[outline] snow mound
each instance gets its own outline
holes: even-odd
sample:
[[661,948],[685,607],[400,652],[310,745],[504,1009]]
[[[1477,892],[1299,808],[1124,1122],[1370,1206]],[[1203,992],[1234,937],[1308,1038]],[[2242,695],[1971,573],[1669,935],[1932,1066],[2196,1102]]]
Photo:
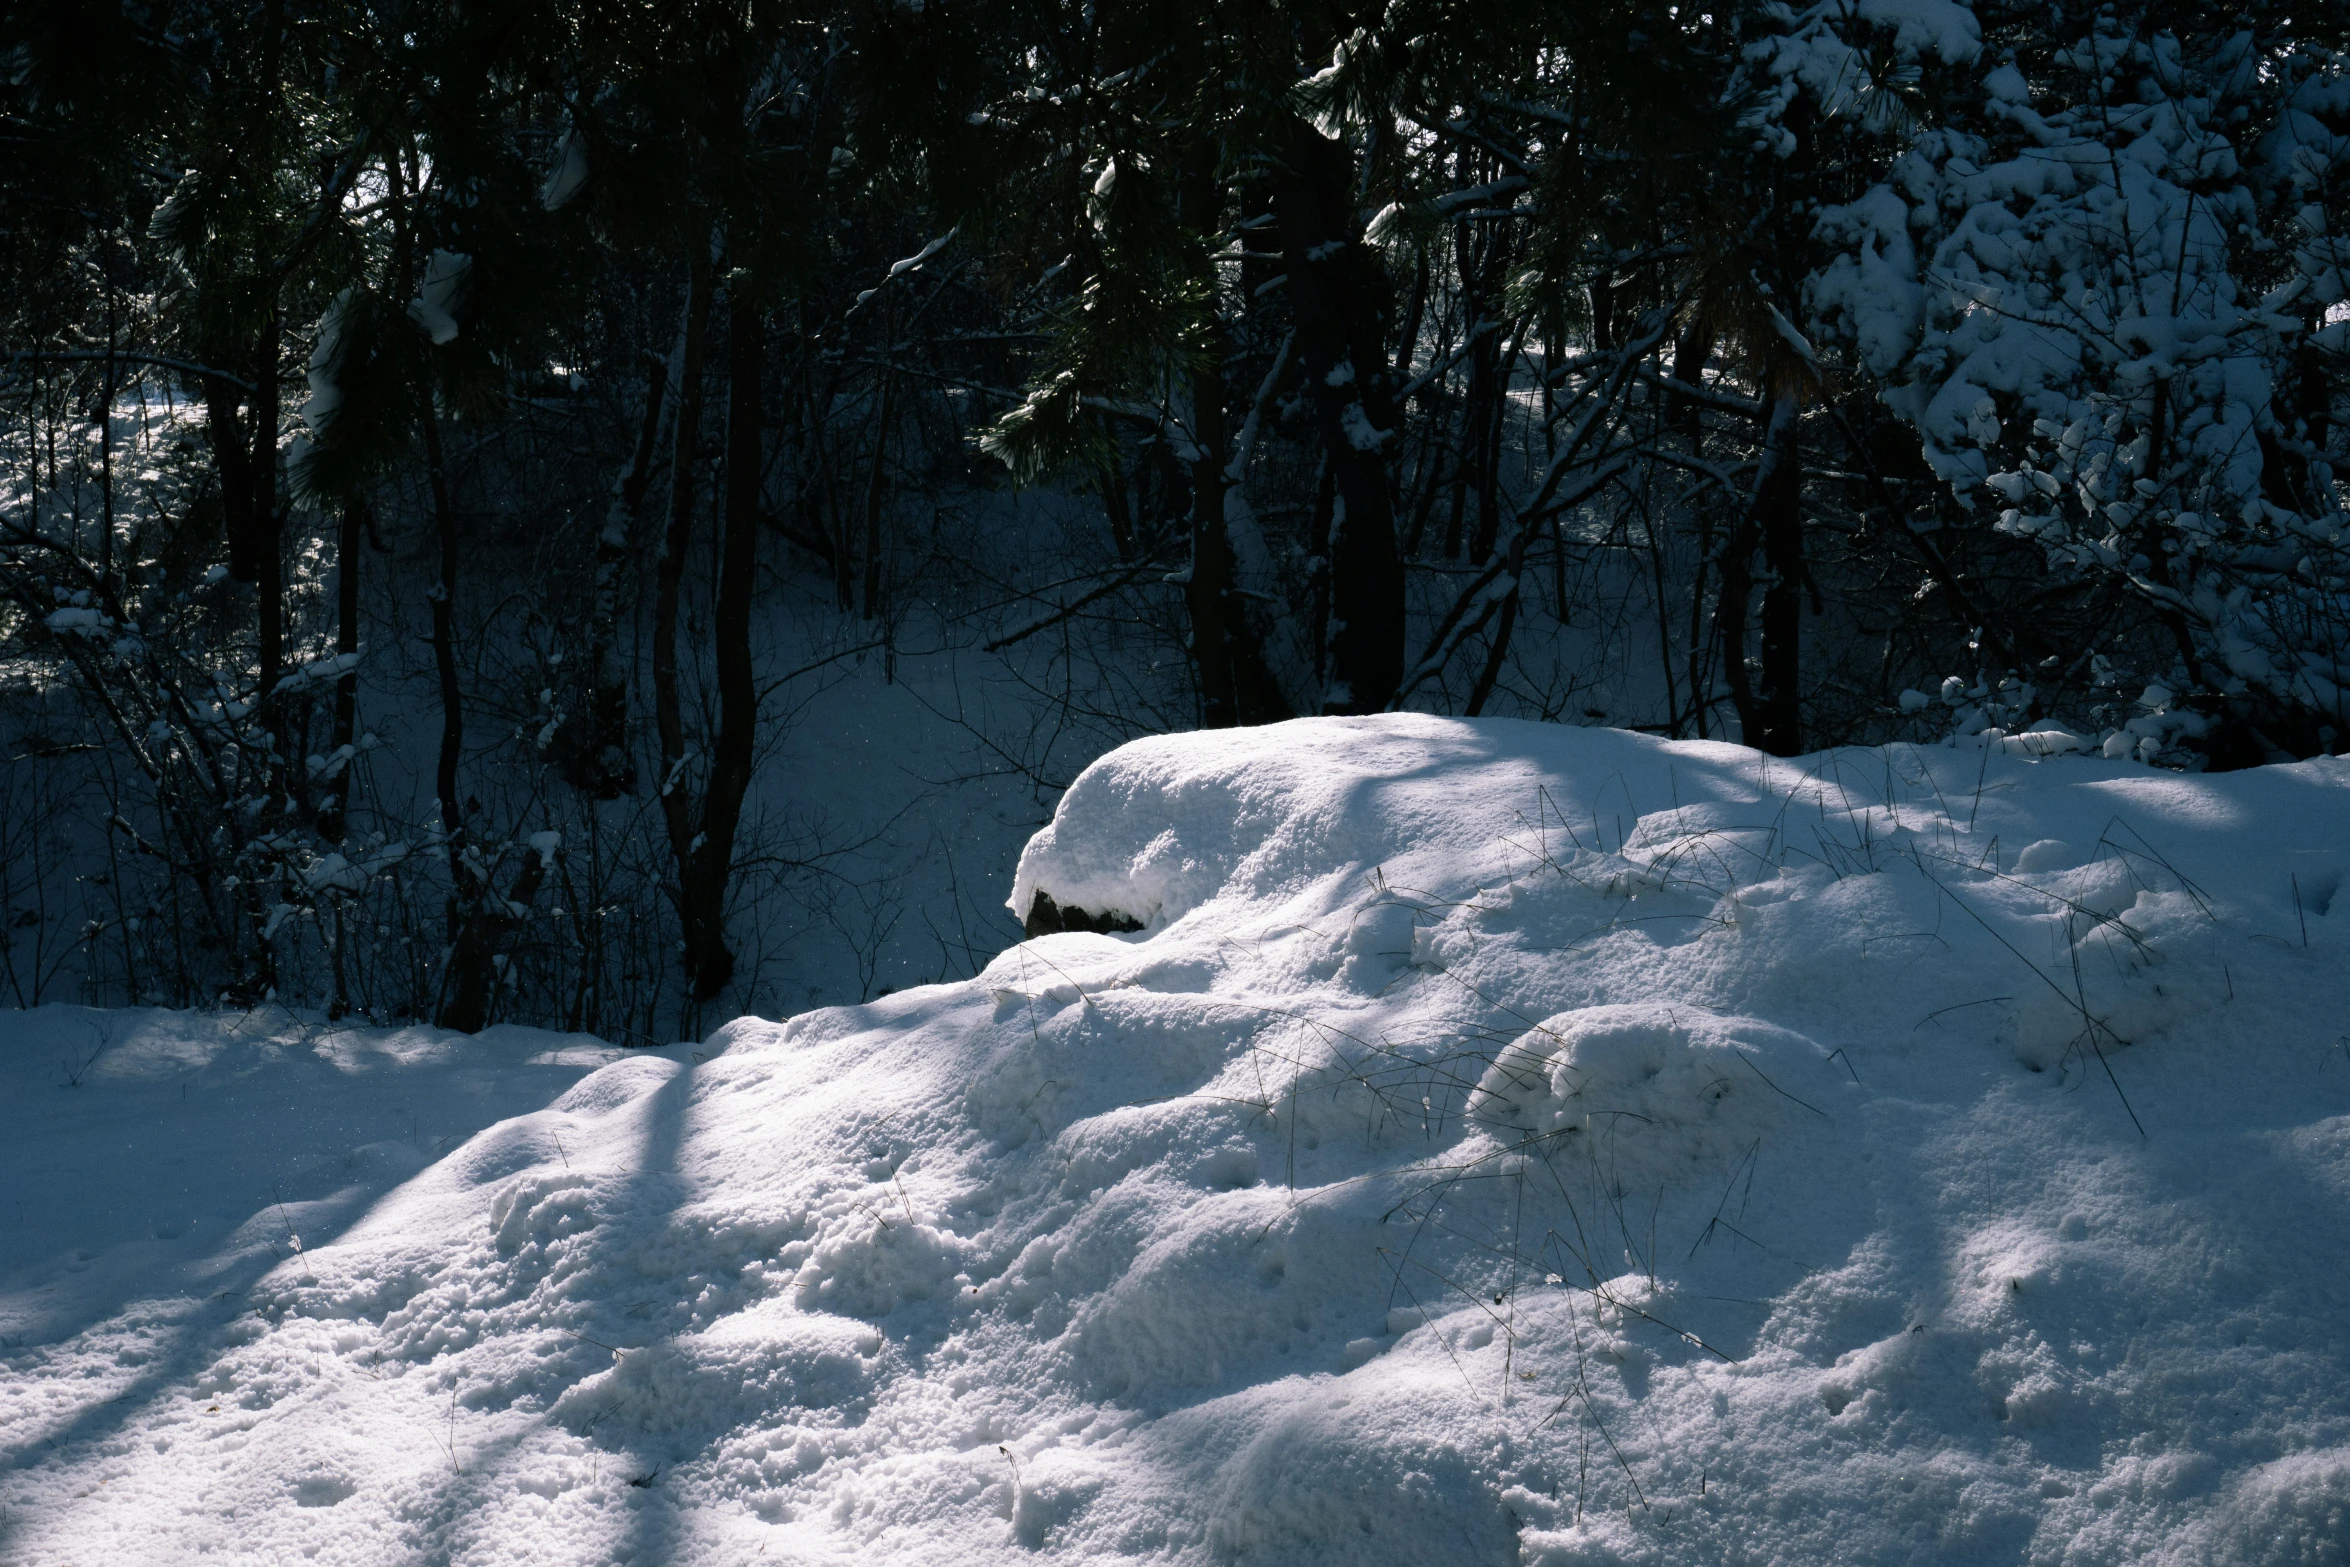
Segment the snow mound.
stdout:
[[1468,1118],[1533,1135],[1516,1140],[1524,1147],[1554,1141],[1591,1147],[1618,1190],[1680,1183],[1721,1165],[1782,1126],[1789,1107],[1821,1115],[1777,1086],[1773,1075],[1791,1075],[1824,1053],[1799,1037],[1755,1020],[1716,1017],[1700,1008],[1654,1002],[1577,1009],[1548,1019],[1501,1051],[1466,1104]]
[[2298,1563],[2341,1559],[2350,1462],[2350,1076],[2338,1000],[2350,942],[2350,763],[2183,777],[2091,757],[1892,747],[1798,760],[1612,732],[1400,716],[1140,741],[1090,767],[1020,861],[1014,911],[1045,894],[1095,924],[1017,945],[976,976],[627,1057],[587,1040],[242,1026],[210,1015],[0,1014],[0,1091],[17,1114],[1,1171],[0,1536],[10,1567],[89,1561],[1016,1563]]

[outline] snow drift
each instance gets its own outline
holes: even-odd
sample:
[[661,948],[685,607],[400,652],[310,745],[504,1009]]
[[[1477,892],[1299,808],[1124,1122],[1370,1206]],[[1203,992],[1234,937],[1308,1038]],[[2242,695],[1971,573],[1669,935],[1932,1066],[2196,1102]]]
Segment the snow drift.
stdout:
[[1022,858],[1014,891],[1144,927],[1026,941],[975,978],[616,1060],[577,1040],[435,1041],[402,1068],[485,1128],[419,1170],[404,1143],[364,1169],[272,1160],[271,1095],[386,1038],[283,1027],[236,1069],[250,1104],[233,1160],[172,1175],[224,1213],[244,1201],[244,1250],[183,1239],[166,1274],[120,1262],[157,1243],[71,1194],[186,1076],[227,1093],[215,1047],[96,1054],[62,1081],[59,1042],[96,1025],[203,1043],[217,1020],[45,1011],[0,1024],[0,1059],[23,1133],[4,1158],[55,1172],[43,1213],[8,1216],[0,1288],[0,1559],[547,1562],[1226,1561],[1276,1563],[2339,1561],[2350,1522],[2350,1053],[2339,998],[2350,927],[2335,901],[2350,854],[2350,762],[2184,777],[2099,760],[1896,747],[1777,762],[1736,747],[1520,724],[1393,716],[1140,741],[1089,768]]

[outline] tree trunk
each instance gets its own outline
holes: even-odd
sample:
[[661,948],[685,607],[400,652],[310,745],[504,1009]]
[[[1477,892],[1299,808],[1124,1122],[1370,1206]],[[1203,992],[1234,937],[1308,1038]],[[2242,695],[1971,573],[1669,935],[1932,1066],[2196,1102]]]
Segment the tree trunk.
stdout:
[[422,426],[439,555],[439,579],[430,595],[432,639],[442,712],[442,728],[436,772],[436,786],[452,890],[445,913],[449,954],[436,1019],[439,1026],[471,1033],[486,1022],[492,972],[482,922],[488,886],[465,829],[465,814],[457,785],[463,735],[462,695],[454,646],[453,602],[458,573],[458,527],[450,494],[437,415],[428,391]]
[[1753,674],[1746,656],[1752,591],[1755,530],[1750,519],[1742,516],[1725,535],[1719,559],[1714,637],[1733,708],[1739,719],[1741,740],[1755,746],[1765,725],[1753,690]]
[[516,910],[527,910],[543,883],[554,850],[534,843],[526,851],[523,863],[504,897],[498,897],[484,875],[478,897],[453,945],[447,996],[437,1021],[439,1026],[470,1034],[488,1026],[500,951],[523,920]]
[[1777,756],[1799,756],[1804,749],[1800,718],[1802,598],[1806,579],[1802,529],[1799,402],[1792,388],[1780,391],[1769,416],[1765,482],[1760,486],[1758,524],[1762,553],[1770,575],[1762,597],[1760,682],[1756,697],[1763,724],[1758,748]]
[[435,778],[442,825],[454,867],[464,824],[458,789],[458,769],[463,737],[462,697],[453,638],[453,598],[458,578],[458,532],[445,469],[436,411],[428,405],[423,421],[429,488],[435,519],[439,567],[438,582],[430,594],[431,632],[442,712],[442,730]]
[[1413,283],[1398,336],[1395,371],[1399,378],[1407,377],[1415,358],[1430,286],[1430,271],[1427,245],[1421,244],[1415,247],[1415,269]]
[[1336,486],[1332,465],[1326,453],[1317,473],[1316,496],[1308,530],[1307,546],[1311,566],[1305,627],[1314,644],[1314,672],[1318,681],[1328,680],[1328,631],[1330,616],[1330,543],[1336,506]]
[[1192,437],[1197,451],[1189,467],[1192,509],[1190,570],[1184,590],[1199,681],[1202,727],[1232,727],[1239,721],[1230,647],[1230,588],[1234,569],[1224,521],[1224,408],[1220,351],[1210,351],[1192,376]]
[[691,873],[685,885],[695,905],[689,924],[699,945],[688,953],[694,999],[707,1002],[721,993],[732,976],[736,960],[725,943],[724,904],[742,806],[752,775],[757,714],[757,687],[753,676],[750,628],[762,470],[761,379],[765,357],[763,322],[754,303],[739,295],[730,301],[728,358],[729,394],[721,565],[714,619],[714,637],[720,716]]
[[282,328],[279,317],[273,312],[257,357],[255,411],[249,479],[253,488],[248,517],[252,532],[247,549],[255,571],[260,673],[259,690],[265,723],[276,733],[270,697],[282,673],[284,640],[283,549],[276,491],[280,401],[277,380]]
[[209,376],[204,381],[207,415],[206,434],[220,482],[225,537],[232,581],[252,582],[258,571],[250,555],[254,530],[249,517],[253,496],[250,449],[238,412],[238,390],[223,377]]
[[617,480],[597,542],[594,591],[590,628],[588,709],[582,720],[575,720],[576,738],[564,749],[572,783],[602,799],[613,799],[634,789],[634,766],[627,736],[627,667],[617,651],[620,603],[657,454],[660,430],[667,400],[669,365],[664,359],[648,356],[645,398],[637,439],[629,464]]
[[[1225,523],[1226,410],[1223,377],[1223,334],[1219,325],[1211,328],[1208,346],[1194,367],[1190,387],[1192,455],[1188,465],[1190,496],[1190,566],[1185,595],[1200,696],[1200,722],[1206,728],[1234,727],[1240,720],[1232,652],[1234,606],[1229,598],[1234,568]],[[1216,181],[1214,147],[1198,148],[1183,173],[1179,197],[1181,221],[1194,232],[1211,236],[1219,221],[1221,189]]]
[[1114,544],[1122,563],[1131,563],[1140,558],[1141,553],[1128,494],[1126,478],[1114,439],[1096,465],[1095,482],[1101,495]]
[[1302,358],[1314,396],[1335,489],[1331,544],[1331,675],[1324,710],[1335,714],[1383,711],[1402,680],[1404,657],[1403,575],[1384,451],[1397,424],[1389,400],[1377,275],[1356,228],[1352,199],[1352,160],[1343,144],[1323,137],[1303,120],[1292,120],[1273,174],[1285,262]]
[[876,620],[881,615],[884,566],[883,542],[887,493],[886,480],[887,453],[893,409],[894,377],[884,370],[879,396],[874,457],[866,496],[863,593],[865,619]]
[[[318,831],[328,842],[341,843],[346,833],[349,795],[356,757],[348,752],[354,743],[357,675],[355,667],[347,667],[338,675],[328,757],[331,773],[318,815]],[[365,502],[355,498],[345,501],[338,534],[337,555],[337,655],[355,660],[359,647],[358,624],[359,571]]]
[[1490,558],[1498,539],[1498,499],[1495,493],[1502,388],[1499,384],[1501,336],[1497,323],[1480,317],[1471,329],[1477,333],[1470,355],[1468,426],[1462,458],[1467,486],[1475,498],[1474,523],[1469,545],[1469,560],[1480,567]]
[[274,311],[253,352],[255,380],[250,430],[239,420],[237,390],[219,376],[206,378],[207,435],[221,480],[226,539],[232,580],[255,584],[259,674],[255,704],[275,751],[282,753],[271,695],[282,673],[284,641],[284,599],[281,543],[276,491],[279,426],[277,369],[281,348],[282,323]]
[[[856,550],[853,520],[840,495],[839,466],[824,449],[825,420],[820,410],[834,405],[836,385],[819,388],[811,384],[804,404],[810,445],[822,483],[823,503],[827,520],[820,533],[830,541],[830,555],[837,608],[846,614],[855,608]],[[805,378],[813,384],[815,376]]]
[[1445,467],[1445,450],[1436,432],[1438,414],[1429,419],[1423,439],[1420,463],[1422,481],[1419,498],[1414,504],[1401,546],[1405,559],[1419,558],[1428,524],[1440,489]]
[[686,320],[680,363],[667,527],[657,569],[652,667],[661,770],[657,788],[678,879],[674,897],[681,924],[681,948],[690,972],[704,945],[697,921],[703,904],[694,887],[697,858],[692,794],[685,781],[687,758],[680,693],[677,636],[683,570],[691,540],[703,392],[702,373],[713,273],[705,244],[696,239],[689,254]]
[[1613,326],[1616,296],[1612,279],[1603,276],[1594,278],[1587,287],[1592,321],[1594,347],[1604,353],[1613,352],[1617,345]]
[[[1701,321],[1691,326],[1677,339],[1670,380],[1694,388],[1701,386],[1704,367],[1713,350],[1714,336],[1710,324]],[[1669,384],[1665,389],[1661,404],[1662,419],[1668,428],[1676,429],[1694,442],[1701,434],[1701,405],[1693,399],[1679,394]]]
[[112,443],[114,406],[116,398],[115,365],[112,356],[115,350],[117,331],[114,294],[110,280],[106,290],[107,322],[107,359],[103,368],[98,424],[101,490],[101,527],[98,555],[98,576],[103,587],[110,593],[115,590],[114,541],[116,515]]

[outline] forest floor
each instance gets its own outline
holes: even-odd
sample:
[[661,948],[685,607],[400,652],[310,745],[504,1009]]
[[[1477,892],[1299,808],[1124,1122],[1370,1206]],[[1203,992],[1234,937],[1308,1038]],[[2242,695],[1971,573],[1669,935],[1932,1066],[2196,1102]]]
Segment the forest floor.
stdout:
[[648,1051],[530,1030],[345,1029],[295,1015],[41,1009],[0,1018],[0,1562],[617,1563],[1151,1561],[1402,1564],[2339,1562],[2350,1534],[2350,959],[2350,760],[2186,776],[2103,760],[1898,746],[1776,761],[1738,747],[1602,730],[1401,716],[1137,741],[1082,774],[1019,861],[1013,891],[1142,926],[1021,942],[977,975]]

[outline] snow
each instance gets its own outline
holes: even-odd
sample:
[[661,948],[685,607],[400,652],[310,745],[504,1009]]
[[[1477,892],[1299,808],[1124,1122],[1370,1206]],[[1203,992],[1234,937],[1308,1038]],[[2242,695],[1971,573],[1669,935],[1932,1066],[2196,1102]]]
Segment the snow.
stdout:
[[346,288],[335,295],[321,315],[316,341],[306,369],[310,395],[302,407],[301,418],[306,428],[315,436],[323,437],[339,411],[342,393],[338,378],[343,356],[343,339],[356,290]]
[[575,128],[566,134],[558,156],[541,188],[541,204],[546,211],[556,211],[568,204],[585,184],[592,170],[586,141]]
[[0,1066],[13,1116],[0,1211],[0,1561],[1005,1562],[2289,1562],[2337,1560],[2350,1529],[2350,1063],[2337,998],[2350,932],[2350,761],[2183,776],[2090,755],[1895,746],[1780,762],[1737,747],[1580,729],[1402,715],[1140,740],[1095,763],[1021,858],[1012,896],[1139,918],[1134,935],[1048,935],[1007,950],[976,978],[626,1054],[580,1036],[335,1029],[286,1017],[46,1010],[0,1016]]
[[455,341],[461,327],[453,311],[469,281],[473,262],[471,255],[435,249],[428,258],[418,296],[410,302],[406,310],[437,347]]

